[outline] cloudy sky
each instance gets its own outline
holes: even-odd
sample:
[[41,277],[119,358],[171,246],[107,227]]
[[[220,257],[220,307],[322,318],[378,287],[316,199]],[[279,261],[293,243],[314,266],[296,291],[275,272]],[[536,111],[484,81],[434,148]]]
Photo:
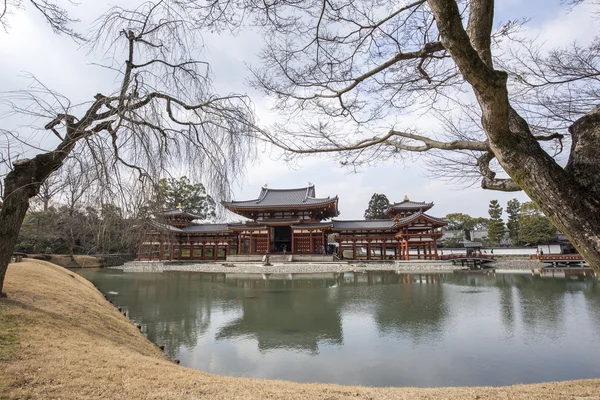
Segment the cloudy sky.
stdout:
[[[528,201],[523,193],[506,193],[481,190],[477,184],[470,188],[460,184],[453,184],[429,175],[420,158],[400,162],[387,162],[374,167],[365,167],[358,173],[354,173],[325,158],[309,157],[291,165],[280,160],[280,153],[262,146],[259,151],[260,157],[234,185],[234,198],[239,200],[255,198],[265,183],[271,188],[301,187],[311,182],[315,184],[318,196],[339,196],[340,219],[357,219],[362,217],[372,193],[384,193],[392,201],[401,201],[405,194],[416,201],[432,201],[437,205],[431,211],[432,215],[442,216],[454,212],[462,212],[477,216],[486,216],[489,200],[498,199],[503,206],[511,198]],[[109,93],[114,87],[114,74],[91,64],[94,58],[67,38],[54,35],[38,13],[23,9],[10,16],[10,28],[8,32],[0,32],[0,91],[21,89],[29,84],[25,74],[33,74],[46,85],[70,97],[75,102],[91,99],[98,92]],[[543,42],[558,46],[575,41],[586,41],[598,32],[598,21],[592,18],[588,8],[580,7],[568,12],[559,0],[497,0],[496,25],[506,20],[527,17],[532,19],[527,26],[530,35],[538,35]],[[203,58],[211,63],[215,85],[219,92],[246,93],[250,95],[262,124],[268,125],[278,117],[269,110],[268,100],[245,84],[249,75],[246,64],[256,64],[261,44],[261,37],[252,31],[245,31],[235,36],[210,34],[205,34],[206,53]],[[96,0],[81,0],[72,12],[82,21],[78,26],[82,32],[87,29],[90,22],[112,3]],[[39,142],[43,147],[45,137],[39,137]]]

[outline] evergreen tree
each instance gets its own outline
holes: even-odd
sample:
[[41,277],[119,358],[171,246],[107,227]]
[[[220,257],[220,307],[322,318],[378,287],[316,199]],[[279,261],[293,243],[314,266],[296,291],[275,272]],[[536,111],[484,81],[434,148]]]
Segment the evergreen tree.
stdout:
[[174,209],[181,206],[182,209],[192,212],[201,216],[202,220],[216,217],[215,208],[215,203],[211,196],[206,193],[206,189],[202,183],[192,184],[186,176],[183,176],[178,179],[172,178],[164,179],[160,179],[156,193],[156,198],[150,205],[151,210],[156,211],[164,209]]
[[519,240],[519,220],[521,204],[517,199],[513,199],[508,201],[506,210],[508,217],[507,228],[512,245],[518,244]]
[[471,235],[471,231],[475,229],[484,229],[487,225],[488,220],[486,218],[476,217],[471,217],[470,215],[461,213],[450,213],[452,214],[447,214],[445,218],[448,223],[444,230],[459,230],[463,231],[464,238],[468,240],[472,240]]
[[490,218],[487,225],[488,227],[488,239],[491,245],[499,245],[500,242],[504,235],[505,228],[504,223],[502,219],[502,214],[503,210],[498,201],[493,199],[490,203],[488,211]]
[[557,229],[546,216],[545,216],[534,202],[526,202],[521,205],[521,214],[519,218],[519,237],[521,241],[528,243],[535,244],[548,243],[556,239],[556,235]]
[[374,193],[369,202],[368,207],[365,211],[364,218],[368,220],[377,219],[391,219],[391,216],[385,213],[389,206],[389,201],[385,194],[380,194]]

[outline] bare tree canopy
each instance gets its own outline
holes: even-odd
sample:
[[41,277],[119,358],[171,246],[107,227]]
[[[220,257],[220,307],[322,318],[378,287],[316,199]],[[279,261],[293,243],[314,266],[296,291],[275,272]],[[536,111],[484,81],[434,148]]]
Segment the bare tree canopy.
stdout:
[[[212,90],[208,64],[193,57],[201,53],[197,35],[197,25],[182,6],[185,2],[163,0],[144,3],[133,11],[115,6],[96,21],[90,43],[91,51],[102,54],[112,62],[104,66],[118,73],[118,86],[110,92],[97,94],[83,104],[74,104],[67,98],[36,81],[32,88],[9,93],[4,96],[4,105],[21,118],[28,117],[43,124],[43,129],[55,134],[57,145],[53,150],[39,153],[32,158],[23,158],[9,149],[0,151],[11,169],[4,177],[3,205],[0,209],[0,289],[16,237],[28,207],[28,200],[39,193],[40,186],[52,172],[58,169],[70,154],[76,154],[78,159],[87,161],[92,174],[107,187],[120,184],[124,168],[135,173],[141,180],[161,177],[170,168],[185,164],[193,175],[204,177],[211,192],[229,196],[229,182],[242,171],[244,162],[252,157],[252,140],[255,134],[254,113],[248,98],[239,94],[218,95]],[[15,133],[5,132],[9,143],[28,144]]]
[[[276,109],[290,118],[266,134],[267,140],[293,154],[328,153],[350,166],[401,158],[411,153],[432,154],[431,165],[440,175],[461,180],[480,180],[482,188],[505,191],[524,190],[568,237],[595,269],[600,270],[600,162],[596,154],[600,139],[600,80],[600,42],[597,32],[590,32],[590,43],[574,44],[567,48],[545,51],[536,40],[520,35],[519,29],[525,21],[508,21],[498,26],[494,24],[495,0],[427,0],[383,2],[377,0],[243,1],[209,2],[203,9],[204,23],[216,29],[237,28],[248,14],[264,33],[265,43],[261,57],[262,63],[252,69],[254,86],[270,96]],[[593,1],[568,2],[572,8],[598,4]],[[571,148],[565,168],[563,149],[570,142]],[[416,116],[423,121],[411,121]]]
[[84,36],[73,29],[73,25],[78,21],[70,16],[69,11],[60,3],[66,3],[72,5],[76,5],[76,3],[70,0],[24,0],[0,0],[0,26],[7,32],[9,27],[9,17],[15,10],[29,7],[40,13],[55,33],[68,36],[77,41],[85,41]]

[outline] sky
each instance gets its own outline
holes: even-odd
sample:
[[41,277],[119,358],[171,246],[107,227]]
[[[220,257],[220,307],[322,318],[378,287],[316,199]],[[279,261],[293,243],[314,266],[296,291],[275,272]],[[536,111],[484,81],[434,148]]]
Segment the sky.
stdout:
[[[496,199],[505,207],[507,201],[515,197],[522,202],[528,200],[525,194],[482,190],[477,183],[468,188],[464,184],[448,182],[431,175],[424,167],[422,158],[414,158],[396,162],[388,161],[372,167],[363,167],[357,174],[324,157],[308,157],[289,165],[282,160],[280,152],[260,146],[258,160],[248,167],[244,176],[237,177],[233,185],[233,199],[240,200],[256,198],[262,186],[268,184],[269,188],[305,187],[310,182],[316,185],[317,197],[339,196],[340,219],[361,219],[373,193],[384,193],[392,202],[401,201],[406,194],[411,200],[433,202],[436,206],[429,212],[437,217],[456,212],[468,213],[473,216],[486,216],[490,199]],[[16,11],[8,20],[11,26],[8,32],[0,32],[0,91],[8,91],[26,87],[29,83],[26,74],[33,74],[46,85],[70,97],[76,102],[91,99],[95,93],[111,91],[114,87],[114,73],[93,65],[94,57],[67,38],[54,35],[38,14],[26,9]],[[246,65],[256,65],[262,39],[256,32],[244,31],[237,35],[207,33],[203,38],[207,49],[202,58],[210,62],[215,86],[220,93],[247,93],[253,101],[260,123],[267,125],[277,118],[269,108],[269,100],[246,85],[249,73]],[[528,34],[539,37],[543,42],[557,46],[575,41],[585,41],[598,32],[598,21],[591,17],[588,9],[581,7],[570,12],[557,0],[498,0],[496,7],[496,26],[509,19],[531,18],[527,26]],[[84,32],[91,21],[103,11],[108,3],[97,0],[81,0],[76,7],[69,8],[82,22],[75,27]],[[37,140],[42,147],[51,140],[42,134]]]

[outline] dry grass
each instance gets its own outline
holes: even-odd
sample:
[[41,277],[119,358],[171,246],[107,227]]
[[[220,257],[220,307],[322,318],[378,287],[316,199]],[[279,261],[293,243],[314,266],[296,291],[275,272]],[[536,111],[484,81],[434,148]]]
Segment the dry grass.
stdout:
[[18,335],[18,342],[9,340],[16,349],[8,361],[1,361],[0,399],[28,398],[37,399],[306,399],[556,399],[600,399],[600,380],[586,380],[495,388],[489,387],[427,389],[401,388],[372,388],[317,384],[301,384],[279,381],[258,380],[217,376],[189,369],[173,364],[153,345],[87,281],[75,274],[58,266],[42,261],[29,261],[9,266],[5,290],[10,298],[0,300],[1,321],[8,321],[8,330]]
[[103,267],[103,262],[102,258],[98,257],[83,255],[73,255],[74,262],[69,255],[59,255],[55,254],[43,255],[35,255],[29,255],[30,258],[37,258],[41,260],[45,260],[57,265],[67,268],[99,268]]

